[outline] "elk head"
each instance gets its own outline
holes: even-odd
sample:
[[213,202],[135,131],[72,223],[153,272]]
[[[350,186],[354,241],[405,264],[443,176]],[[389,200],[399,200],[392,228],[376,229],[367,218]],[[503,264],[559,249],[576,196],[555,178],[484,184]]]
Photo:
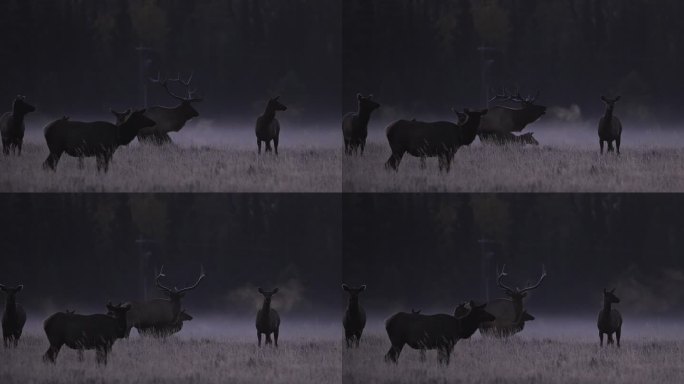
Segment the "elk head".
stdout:
[[534,284],[521,289],[517,287],[513,288],[503,283],[503,279],[508,275],[505,272],[505,264],[501,271],[498,275],[497,280],[497,286],[502,289],[511,298],[514,303],[522,305],[522,300],[527,296],[527,292],[535,289],[540,286],[540,285],[546,276],[545,266],[542,266],[542,273],[538,281]]
[[279,288],[275,288],[275,289],[269,292],[270,291],[266,291],[259,287],[258,290],[258,292],[264,296],[264,304],[270,305],[272,297],[275,294],[279,291]]
[[614,304],[620,303],[620,299],[614,294],[615,290],[615,288],[611,290],[608,290],[604,288],[603,292],[604,296],[604,303],[612,303],[610,304],[616,303]]
[[132,305],[128,303],[122,305],[121,303],[114,305],[110,302],[105,306],[108,310],[107,315],[119,321],[119,324],[117,338],[124,338],[126,334],[126,316]]
[[617,96],[617,97],[612,99],[605,96],[601,96],[601,100],[605,103],[608,109],[612,111],[614,109],[615,105],[621,98],[621,96]]
[[23,116],[36,110],[36,108],[25,101],[25,96],[17,95],[13,103],[13,114],[20,116]]
[[15,287],[10,287],[0,284],[0,290],[6,294],[7,295],[7,299],[8,301],[16,299],[15,298],[16,294],[22,291],[23,289],[23,285],[19,285]]
[[280,96],[279,96],[269,99],[266,110],[269,111],[273,112],[280,111],[286,111],[287,107],[279,101]]
[[181,289],[175,288],[171,289],[163,285],[159,281],[161,277],[167,277],[163,272],[163,265],[160,271],[155,280],[155,285],[162,291],[166,294],[170,301],[174,302],[178,302],[184,297],[186,292],[193,290],[197,287],[202,280],[206,276],[204,272],[203,266],[202,265],[200,275],[198,279],[193,285]]
[[529,95],[524,97],[516,89],[515,93],[509,93],[507,89],[503,88],[501,93],[497,93],[494,97],[489,100],[489,102],[499,101],[497,100],[508,101],[518,103],[522,106],[522,110],[527,112],[529,115],[529,122],[533,122],[537,120],[546,113],[547,107],[536,104],[535,103],[540,93],[538,90],[534,96]]
[[[182,103],[177,108],[187,119],[191,119],[200,115],[192,105],[192,103],[203,101],[203,98],[195,97],[196,89],[190,89],[194,73],[192,71],[187,80],[182,80],[179,73],[176,78],[168,78],[162,79],[160,73],[158,73],[157,78],[149,78],[152,83],[160,84],[164,88],[168,95]],[[187,96],[185,97],[180,96],[172,92],[169,87],[169,82],[174,83],[178,83],[184,86],[186,90]]]
[[380,104],[372,100],[373,98],[373,94],[369,95],[366,97],[359,93],[358,92],[357,97],[359,107],[359,111],[366,111],[371,112],[379,108]]
[[116,125],[120,125],[125,122],[129,115],[131,114],[132,110],[128,109],[122,112],[119,112],[113,109],[110,109],[110,112],[115,116],[116,120]]
[[188,314],[185,310],[181,310],[179,313],[178,318],[178,322],[190,321],[194,318],[192,316]]
[[358,304],[359,296],[360,293],[365,291],[367,287],[365,286],[367,285],[362,285],[358,288],[354,288],[350,287],[345,284],[342,284],[342,289],[348,293],[349,293],[349,299],[351,304]]

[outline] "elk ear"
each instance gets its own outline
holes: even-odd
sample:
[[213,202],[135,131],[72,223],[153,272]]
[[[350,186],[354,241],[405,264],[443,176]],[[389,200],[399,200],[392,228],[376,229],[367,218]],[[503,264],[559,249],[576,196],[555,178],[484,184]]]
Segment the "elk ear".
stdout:
[[362,285],[359,290],[360,291],[365,291],[367,287],[366,285]]
[[345,291],[349,291],[349,287],[345,284],[342,284],[342,289]]
[[272,292],[272,294],[274,294],[278,292],[279,290],[279,288],[275,288]]
[[357,93],[357,100],[360,101],[364,98],[363,97],[361,93]]

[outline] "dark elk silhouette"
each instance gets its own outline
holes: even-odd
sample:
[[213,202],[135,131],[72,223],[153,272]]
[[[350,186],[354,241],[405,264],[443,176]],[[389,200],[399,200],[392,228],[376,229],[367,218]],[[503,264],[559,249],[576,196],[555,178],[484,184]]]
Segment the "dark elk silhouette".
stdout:
[[24,285],[19,285],[16,287],[10,287],[0,284],[0,290],[5,293],[6,297],[5,309],[2,318],[2,326],[3,340],[5,348],[12,346],[17,347],[20,338],[22,334],[23,328],[26,321],[26,313],[23,307],[16,302],[16,294],[22,291]]
[[18,95],[13,102],[12,111],[4,113],[0,118],[0,133],[2,138],[3,152],[6,156],[11,152],[21,155],[23,141],[25,130],[25,117],[27,114],[36,111],[35,107],[27,103],[24,96]]
[[271,304],[272,296],[280,290],[276,288],[272,291],[265,291],[261,288],[258,288],[258,292],[264,296],[264,300],[261,309],[258,310],[256,318],[256,325],[258,341],[258,346],[261,347],[261,335],[264,334],[266,338],[264,343],[267,345],[272,343],[271,334],[274,334],[275,347],[278,347],[278,343],[280,319],[279,314],[275,310],[271,308]]
[[139,333],[143,336],[149,336],[153,337],[162,338],[170,336],[181,331],[183,326],[183,322],[190,321],[194,318],[185,311],[186,310],[181,310],[178,315],[176,319],[172,323],[168,324],[160,324],[152,326],[145,328],[138,328]]
[[604,299],[603,304],[603,308],[598,315],[597,325],[599,332],[600,346],[603,346],[603,335],[607,334],[607,344],[610,345],[614,343],[613,338],[613,333],[615,333],[618,347],[620,347],[621,330],[622,322],[622,317],[619,311],[612,308],[612,304],[620,303],[620,299],[614,294],[615,289],[609,290],[604,289],[603,293]]
[[155,125],[154,121],[145,116],[145,109],[131,113],[125,121],[118,125],[107,122],[71,122],[68,117],[64,117],[49,124],[45,129],[44,134],[50,153],[42,166],[46,169],[55,170],[62,154],[66,152],[70,156],[79,158],[79,164],[84,157],[96,157],[98,171],[103,170],[107,173],[112,157],[119,146],[128,145],[136,136],[140,130]]
[[534,138],[532,133],[517,136],[511,132],[521,132],[525,127],[541,118],[546,112],[546,107],[535,104],[539,92],[534,96],[522,97],[519,92],[511,94],[505,89],[490,100],[490,102],[499,101],[511,101],[520,104],[520,108],[516,109],[503,106],[495,106],[490,108],[487,116],[483,117],[479,129],[479,136],[482,142],[501,145],[514,144],[527,144],[536,145],[540,144]]
[[620,153],[622,126],[620,119],[614,115],[615,104],[621,99],[621,95],[613,99],[610,99],[604,96],[601,96],[601,100],[606,104],[606,110],[604,115],[599,122],[598,131],[601,155],[603,154],[604,146],[604,142],[607,142],[608,146],[608,152],[614,152],[613,142],[615,142],[618,156]]
[[[159,298],[144,302],[135,302],[131,303],[131,309],[128,313],[127,318],[126,338],[129,335],[131,328],[135,327],[142,336],[152,336],[165,337],[173,333],[162,332],[166,329],[176,329],[180,320],[182,328],[181,304],[181,300],[187,292],[195,289],[206,276],[202,267],[198,280],[193,285],[180,289],[175,287],[172,289],[165,286],[160,283],[160,278],[165,277],[163,266],[155,279],[155,286],[166,295],[166,298]],[[161,332],[154,332],[158,330]]]
[[131,308],[129,304],[113,306],[110,302],[106,307],[112,316],[103,314],[83,315],[59,312],[52,315],[44,321],[44,330],[51,346],[43,356],[43,361],[54,363],[62,346],[65,345],[80,352],[78,358],[82,360],[84,350],[96,349],[97,364],[107,364],[107,356],[116,340],[124,337],[126,330],[126,313]]
[[273,141],[276,156],[278,153],[280,127],[280,123],[276,118],[276,111],[286,111],[287,107],[280,102],[279,96],[269,100],[263,114],[257,118],[255,129],[259,155],[261,152],[261,142],[263,141],[266,147],[265,152],[271,152],[272,150],[270,142]]
[[357,288],[350,287],[345,284],[342,285],[343,290],[349,294],[348,304],[343,319],[343,325],[345,333],[346,344],[348,348],[354,345],[359,346],[360,341],[366,322],[366,314],[364,308],[360,305],[359,298],[360,293],[366,291],[366,285],[363,285]]
[[500,298],[492,300],[488,304],[488,309],[497,319],[490,322],[486,322],[480,325],[480,331],[483,335],[499,337],[507,337],[515,334],[523,330],[525,322],[536,319],[524,309],[523,300],[531,290],[538,288],[547,275],[544,267],[542,267],[542,273],[537,282],[522,289],[518,288],[514,288],[504,283],[503,280],[507,275],[504,265],[497,278],[497,286],[502,289],[509,298]]
[[421,356],[423,351],[437,349],[440,362],[449,364],[450,356],[456,343],[461,339],[468,339],[477,329],[481,322],[492,321],[496,318],[484,309],[488,304],[476,305],[472,300],[468,309],[463,303],[457,310],[454,316],[446,314],[426,315],[400,312],[390,317],[386,322],[385,327],[392,345],[385,357],[385,361],[397,362],[404,345],[409,345],[411,348],[421,350]]
[[[147,108],[145,115],[157,124],[145,128],[138,133],[138,138],[140,142],[160,145],[173,142],[169,136],[169,132],[177,132],[181,130],[189,120],[199,116],[199,114],[192,104],[203,101],[203,99],[195,96],[197,90],[190,89],[194,74],[192,72],[187,80],[182,80],[179,73],[176,78],[162,78],[160,73],[157,77],[149,80],[152,82],[161,85],[168,95],[180,102],[177,106],[172,108],[157,106]],[[187,95],[186,97],[180,96],[171,91],[169,87],[169,83],[178,83],[185,87]]]
[[465,108],[464,113],[455,112],[459,115],[459,123],[443,122],[425,122],[402,120],[393,123],[387,127],[386,133],[392,154],[384,166],[388,169],[397,170],[403,156],[407,151],[410,155],[421,158],[421,167],[424,168],[425,157],[438,157],[440,170],[444,169],[449,173],[455,152],[462,146],[470,145],[476,138],[481,118],[489,112],[487,110],[477,111],[471,111]]
[[351,155],[360,151],[360,154],[363,154],[365,147],[368,131],[368,125],[372,112],[380,107],[380,104],[372,100],[374,95],[364,96],[357,93],[358,109],[356,113],[348,113],[343,117],[342,128],[343,136],[345,147],[345,154]]

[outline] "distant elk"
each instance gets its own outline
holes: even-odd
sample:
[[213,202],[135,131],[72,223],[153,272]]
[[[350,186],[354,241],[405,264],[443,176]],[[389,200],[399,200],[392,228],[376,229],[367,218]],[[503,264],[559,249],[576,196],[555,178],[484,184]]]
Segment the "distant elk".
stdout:
[[145,328],[139,328],[138,330],[141,336],[149,336],[158,338],[162,338],[170,336],[181,331],[183,327],[183,322],[190,321],[194,318],[185,311],[186,310],[181,310],[178,315],[176,319],[172,323],[168,324],[160,324],[152,326]]
[[471,300],[469,309],[462,304],[463,311],[457,310],[454,316],[446,314],[428,315],[401,312],[390,317],[384,324],[392,346],[385,356],[385,360],[396,363],[405,344],[414,349],[420,350],[422,357],[425,350],[438,350],[439,361],[448,365],[452,351],[458,340],[470,338],[482,322],[495,320],[494,316],[485,310],[487,304],[477,305]]
[[546,112],[547,107],[535,104],[538,95],[524,97],[518,92],[511,94],[505,89],[500,93],[493,97],[489,102],[502,101],[510,101],[521,104],[521,108],[516,109],[503,106],[494,106],[489,109],[489,113],[482,120],[479,129],[479,136],[482,142],[500,145],[517,144],[523,145],[527,144],[534,145],[539,145],[538,141],[534,138],[532,133],[528,133],[523,135],[516,135],[511,132],[520,132],[530,124],[540,119]]
[[604,146],[604,142],[607,142],[608,146],[608,152],[614,152],[613,142],[615,142],[618,156],[620,153],[622,126],[620,119],[614,115],[615,104],[621,99],[621,95],[613,99],[610,99],[604,96],[601,96],[601,100],[606,104],[606,108],[604,116],[600,120],[598,130],[600,149],[601,154],[603,154]]
[[[165,277],[162,267],[155,279],[155,286],[167,296],[166,298],[159,298],[144,302],[131,302],[131,309],[128,313],[127,317],[126,338],[129,335],[131,328],[135,327],[141,336],[152,336],[165,337],[173,333],[164,332],[165,329],[175,329],[181,322],[180,327],[182,327],[181,300],[187,292],[195,289],[206,276],[202,267],[200,275],[196,282],[192,285],[185,288],[179,289],[175,287],[172,289],[165,286],[160,283],[160,278]],[[154,332],[158,330],[162,332]]]
[[542,266],[542,272],[537,282],[522,289],[504,284],[503,280],[507,275],[504,265],[497,278],[497,286],[502,289],[509,298],[499,298],[492,300],[488,303],[488,309],[497,319],[493,321],[480,324],[480,333],[487,336],[502,337],[507,337],[516,334],[524,329],[525,322],[536,319],[524,309],[523,300],[531,290],[538,288],[546,276],[546,270]]
[[271,334],[273,334],[275,343],[275,347],[278,347],[278,342],[280,319],[279,315],[276,310],[271,308],[271,304],[272,296],[280,290],[276,288],[272,291],[265,291],[261,288],[258,288],[258,292],[264,296],[264,300],[261,309],[258,310],[256,318],[256,325],[258,341],[258,346],[261,347],[261,335],[265,334],[265,344],[267,345],[272,343]]
[[345,154],[350,155],[358,153],[360,148],[360,153],[362,156],[364,151],[368,132],[368,125],[372,112],[380,107],[380,104],[372,100],[374,95],[364,96],[361,93],[357,94],[358,105],[358,109],[356,113],[348,113],[343,117],[342,128],[343,136],[345,147]]
[[443,122],[425,122],[402,120],[393,123],[387,127],[386,134],[392,153],[385,165],[387,169],[397,170],[403,157],[406,152],[421,159],[421,168],[425,168],[425,157],[439,157],[439,169],[449,172],[454,155],[459,148],[471,144],[476,138],[481,118],[489,112],[487,110],[477,111],[471,111],[465,108],[464,113],[456,112],[459,118],[459,123]]
[[112,316],[103,314],[83,315],[59,312],[46,319],[43,327],[49,341],[50,346],[43,357],[44,361],[54,363],[62,346],[65,345],[79,352],[79,359],[82,360],[84,350],[96,349],[97,364],[107,364],[107,358],[116,340],[124,337],[126,330],[126,314],[130,308],[129,304],[113,306],[110,302],[106,307]]
[[366,314],[364,308],[360,305],[359,298],[360,293],[366,291],[366,285],[363,285],[357,288],[350,287],[343,283],[342,285],[343,290],[349,294],[348,304],[343,319],[343,325],[345,332],[345,336],[347,347],[358,346],[366,323]]
[[78,158],[80,163],[84,157],[96,157],[97,169],[107,172],[112,158],[119,146],[127,145],[134,139],[141,129],[152,126],[156,123],[145,116],[145,109],[130,114],[124,123],[117,125],[107,122],[71,122],[68,117],[64,117],[49,124],[44,130],[44,134],[50,153],[42,166],[46,169],[55,170],[62,154],[66,152],[70,156]]
[[23,290],[23,285],[19,285],[15,287],[10,287],[0,284],[0,290],[5,293],[6,297],[5,309],[2,318],[2,326],[3,340],[5,348],[12,346],[17,347],[26,321],[26,313],[23,307],[16,302],[16,295]]
[[273,141],[276,156],[278,153],[279,138],[280,128],[280,124],[276,117],[276,111],[286,111],[288,108],[279,101],[280,96],[269,99],[263,114],[257,118],[255,129],[259,154],[261,154],[261,146],[262,140],[265,144],[265,152],[271,152],[272,150],[270,142]]
[[[168,95],[180,102],[177,106],[172,108],[157,106],[147,108],[145,115],[156,123],[153,125],[141,130],[137,135],[140,142],[159,145],[171,143],[170,132],[177,132],[181,130],[189,120],[199,116],[198,112],[191,104],[203,101],[203,99],[195,96],[197,89],[190,89],[194,74],[195,73],[191,73],[187,80],[182,80],[179,73],[176,78],[168,79],[162,79],[160,74],[155,78],[149,80],[153,83],[160,84]],[[169,83],[178,83],[185,87],[187,95],[186,97],[180,96],[172,92],[169,87]]]
[[603,305],[603,309],[599,312],[598,317],[597,324],[599,332],[600,346],[603,346],[603,335],[607,334],[607,344],[610,345],[614,343],[613,337],[613,333],[615,333],[617,342],[617,347],[620,347],[621,330],[622,322],[623,322],[622,317],[619,311],[612,308],[612,304],[620,303],[620,299],[614,294],[615,288],[609,291],[604,288],[603,293],[604,298]]
[[36,111],[35,107],[27,103],[24,96],[17,95],[13,103],[12,111],[4,113],[0,118],[0,133],[2,138],[3,152],[5,155],[9,155],[11,151],[20,156],[21,154],[23,141],[25,130],[25,117],[27,114]]

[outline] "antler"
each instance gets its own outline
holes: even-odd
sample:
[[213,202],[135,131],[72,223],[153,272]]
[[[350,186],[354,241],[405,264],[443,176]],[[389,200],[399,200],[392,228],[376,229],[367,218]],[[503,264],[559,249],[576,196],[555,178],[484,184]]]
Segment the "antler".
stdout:
[[[193,97],[197,90],[190,90],[191,83],[194,76],[194,72],[191,72],[187,80],[183,81],[180,76],[179,72],[176,77],[171,79],[167,78],[162,80],[160,72],[158,72],[157,77],[148,79],[153,83],[156,83],[161,85],[166,91],[170,96],[182,102],[197,102],[202,101],[202,98]],[[175,82],[183,84],[185,86],[188,96],[186,97],[182,97],[175,94],[169,89],[168,84],[170,82]]]
[[530,96],[524,97],[520,94],[518,87],[513,94],[509,93],[506,88],[502,88],[502,92],[497,94],[488,101],[493,102],[497,100],[511,101],[515,102],[524,103],[534,103],[541,92],[538,90],[534,96]]
[[546,272],[544,264],[542,267],[542,273],[537,283],[532,286],[529,286],[521,290],[520,289],[520,293],[526,292],[537,288],[539,286],[546,276]]
[[205,275],[203,266],[201,266],[201,270],[200,275],[198,279],[194,285],[178,290],[178,293],[186,292],[194,289],[198,286],[200,282],[206,275]]
[[159,288],[163,290],[168,292],[172,292],[172,290],[167,287],[163,286],[159,281],[160,277],[164,277],[166,276],[163,272],[163,264],[158,275],[156,276],[155,281],[155,285]]
[[507,276],[507,273],[505,273],[505,265],[504,263],[501,270],[498,274],[497,281],[497,286],[503,289],[508,292],[514,292],[516,291],[512,288],[508,286],[503,283],[503,278]]

